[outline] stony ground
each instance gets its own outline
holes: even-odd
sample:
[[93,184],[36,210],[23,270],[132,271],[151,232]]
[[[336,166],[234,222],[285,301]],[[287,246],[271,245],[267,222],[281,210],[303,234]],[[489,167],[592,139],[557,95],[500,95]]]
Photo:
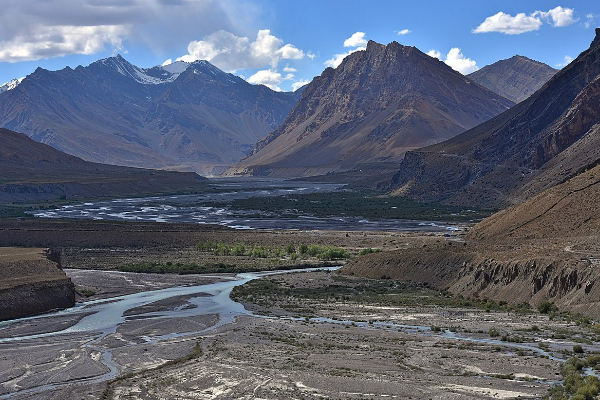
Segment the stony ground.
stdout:
[[[363,279],[342,277],[332,273],[299,273],[265,278],[290,291],[281,295],[260,285],[238,294],[253,311],[268,318],[244,317],[197,340],[201,349],[192,360],[156,370],[143,372],[111,384],[108,392],[114,399],[199,399],[281,399],[285,398],[308,399],[356,399],[373,398],[430,399],[541,398],[558,376],[561,363],[537,352],[548,345],[553,355],[569,358],[574,339],[583,340],[593,334],[572,321],[560,320],[550,321],[546,315],[433,305],[391,306],[332,297],[323,302],[322,293],[332,286],[358,287],[365,284]],[[297,297],[293,293],[308,293],[316,290],[320,295]],[[597,345],[587,345],[586,352],[597,350]],[[510,342],[518,337],[523,343]],[[430,327],[442,327],[437,331],[431,331]]]

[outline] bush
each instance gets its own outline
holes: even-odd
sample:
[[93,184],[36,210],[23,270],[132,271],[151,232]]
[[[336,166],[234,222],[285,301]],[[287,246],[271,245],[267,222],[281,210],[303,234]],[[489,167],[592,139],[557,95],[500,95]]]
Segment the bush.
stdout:
[[489,327],[488,333],[490,337],[498,337],[500,334],[499,330],[497,328],[493,327],[491,327],[490,329]]
[[286,250],[287,254],[295,254],[296,252],[295,246],[291,243],[287,245]]
[[540,302],[537,307],[538,311],[543,314],[550,314],[550,313],[558,311],[558,309],[554,302],[550,302],[545,300],[541,302]]
[[366,249],[362,249],[359,254],[361,256],[374,253],[378,253],[382,251],[383,250],[379,249],[365,248]]
[[580,354],[584,353],[584,350],[582,346],[580,345],[574,345],[573,348],[573,352],[579,354]]

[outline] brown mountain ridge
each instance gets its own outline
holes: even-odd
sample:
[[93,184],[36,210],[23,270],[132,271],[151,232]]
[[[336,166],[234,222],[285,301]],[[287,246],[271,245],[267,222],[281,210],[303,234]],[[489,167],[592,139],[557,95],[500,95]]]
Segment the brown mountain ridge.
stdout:
[[442,201],[447,203],[483,207],[503,207],[521,202],[537,193],[554,186],[597,164],[600,160],[600,141],[598,133],[600,128],[600,42],[598,29],[596,38],[590,47],[556,75],[532,96],[491,120],[445,142],[407,153],[393,181],[394,193],[425,201]]
[[516,103],[523,101],[540,88],[550,79],[556,74],[557,70],[545,64],[519,55],[517,55],[505,60],[501,60],[480,69],[468,75],[474,81],[500,95]]
[[206,189],[208,180],[192,172],[175,172],[123,167],[87,162],[78,158],[61,152],[47,145],[36,142],[23,134],[0,128],[0,202],[6,203],[20,201],[31,201],[57,199],[64,197],[72,197],[137,196],[148,194],[201,191]]
[[406,151],[445,140],[487,120],[512,106],[512,102],[483,87],[452,69],[442,62],[423,53],[414,47],[404,46],[396,42],[385,45],[370,41],[365,50],[352,53],[336,69],[328,68],[307,86],[300,100],[279,128],[257,143],[251,155],[229,169],[226,176],[246,175],[283,177],[311,176],[354,169],[365,163],[399,161]]

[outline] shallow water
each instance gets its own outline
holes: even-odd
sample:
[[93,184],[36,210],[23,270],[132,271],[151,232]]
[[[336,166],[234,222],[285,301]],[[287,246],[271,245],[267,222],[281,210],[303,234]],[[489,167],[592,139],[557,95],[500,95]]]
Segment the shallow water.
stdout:
[[[329,192],[339,189],[344,185],[337,184],[274,180],[213,180],[213,186],[220,192],[190,195],[162,196],[110,200],[80,203],[63,206],[57,209],[32,212],[35,216],[43,218],[63,218],[105,220],[180,222],[206,224],[216,224],[238,229],[334,230],[349,231],[419,231],[440,232],[458,230],[455,225],[425,221],[417,221],[396,219],[386,220],[372,220],[356,217],[335,217],[321,218],[309,216],[303,216],[296,218],[287,218],[272,213],[232,209],[227,205],[228,201],[253,197],[274,197],[288,194]],[[224,204],[221,206],[214,206],[214,202]]]

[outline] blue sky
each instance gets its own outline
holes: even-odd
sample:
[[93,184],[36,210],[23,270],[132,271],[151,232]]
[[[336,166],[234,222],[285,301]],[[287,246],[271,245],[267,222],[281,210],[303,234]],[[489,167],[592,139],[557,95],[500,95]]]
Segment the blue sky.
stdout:
[[415,47],[445,61],[455,69],[467,73],[499,60],[519,54],[559,68],[588,47],[594,36],[594,28],[600,26],[600,1],[448,1],[262,0],[3,0],[0,15],[0,84],[33,72],[38,66],[52,70],[89,64],[99,59],[120,54],[139,67],[153,67],[166,61],[204,59],[253,83],[263,83],[275,89],[287,91],[306,83],[328,66],[337,66],[345,54],[363,48],[369,39],[386,44],[392,41]]

